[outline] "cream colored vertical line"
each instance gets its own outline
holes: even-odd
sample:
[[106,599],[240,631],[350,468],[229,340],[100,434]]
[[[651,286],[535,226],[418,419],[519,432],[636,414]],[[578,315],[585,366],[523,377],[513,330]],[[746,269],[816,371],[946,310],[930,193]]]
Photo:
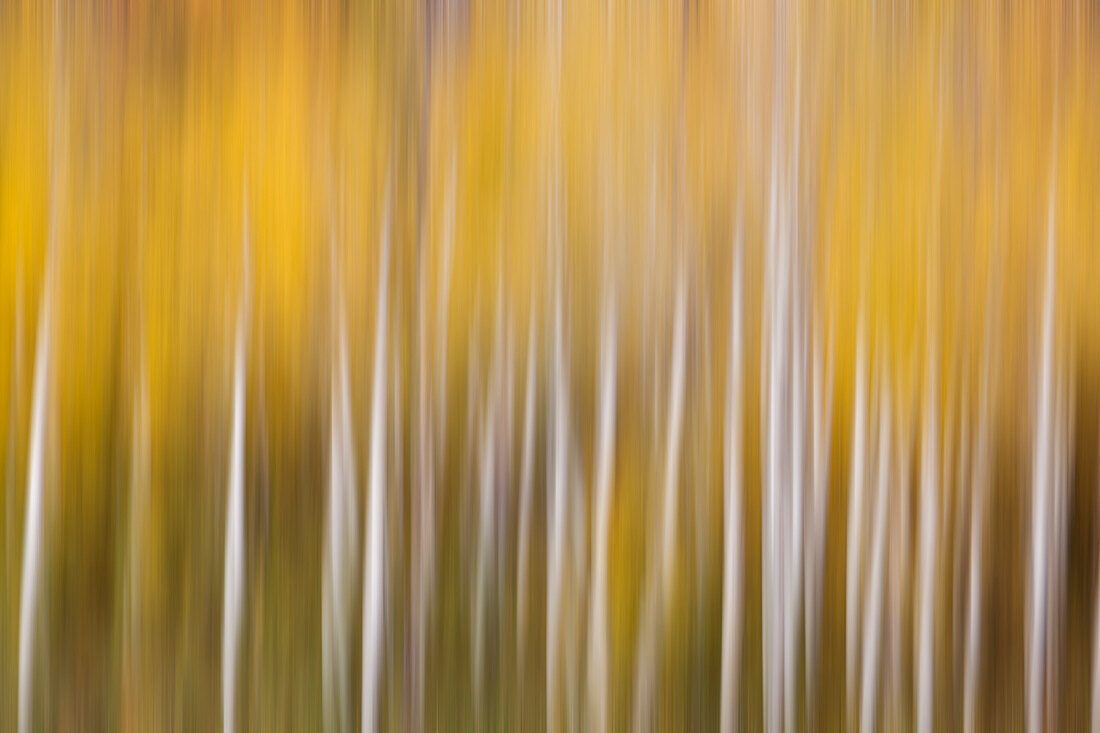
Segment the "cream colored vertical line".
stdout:
[[564,370],[561,276],[560,271],[555,275],[553,330],[553,388],[551,456],[548,477],[548,540],[546,658],[547,730],[556,729],[558,651],[564,547],[565,543],[566,489],[568,462],[568,412]]
[[350,724],[349,653],[351,614],[359,544],[358,535],[357,478],[352,427],[346,319],[342,287],[339,282],[335,241],[332,248],[332,287],[335,352],[330,367],[329,477],[326,515],[323,590],[323,656],[325,687],[326,726],[330,729],[348,730]]
[[[249,261],[249,222],[246,202],[243,217],[243,255],[244,269],[242,295],[238,310],[234,354],[233,403],[227,502],[222,645],[222,690],[223,730],[228,732],[235,729],[237,663],[242,622],[245,578],[244,491],[245,390],[250,288]],[[247,203],[247,187],[244,198]]]
[[595,514],[592,583],[588,634],[589,646],[588,660],[589,704],[592,728],[598,731],[607,729],[607,644],[608,622],[607,614],[608,546],[612,494],[612,478],[614,466],[617,393],[617,373],[618,329],[615,278],[609,262],[606,272],[601,321],[599,392],[597,398],[599,404],[595,488],[596,510]]
[[659,637],[663,630],[663,612],[671,596],[674,570],[677,519],[679,466],[684,403],[684,378],[686,355],[686,264],[681,260],[677,264],[672,346],[663,480],[659,512],[653,526],[660,534],[660,553],[650,568],[645,586],[640,622],[633,712],[635,729],[649,729],[657,673]]
[[850,720],[854,712],[856,686],[859,677],[858,642],[860,572],[861,566],[867,455],[868,374],[865,294],[861,289],[857,331],[855,391],[853,414],[852,454],[849,469],[847,536],[846,606],[845,646],[846,650],[846,701]]
[[516,626],[518,665],[522,676],[525,663],[527,608],[528,565],[532,485],[534,472],[535,412],[536,404],[535,400],[536,350],[535,338],[536,326],[534,299],[533,295],[529,319],[527,361],[525,384],[523,442],[521,464],[516,593]]
[[[815,724],[818,676],[817,669],[820,652],[825,559],[829,493],[829,471],[833,398],[833,356],[830,350],[828,367],[824,363],[821,327],[818,319],[812,318],[813,326],[812,341],[812,466],[809,538],[810,542],[805,563],[805,654],[806,726],[812,728]],[[830,338],[829,347],[831,351],[836,340]]]
[[550,268],[552,273],[553,309],[552,341],[553,381],[552,427],[550,441],[551,456],[548,474],[548,494],[546,648],[546,718],[548,730],[557,730],[557,706],[558,666],[566,518],[568,514],[567,500],[569,420],[564,348],[563,293],[564,246],[563,195],[561,176],[561,91],[563,27],[563,0],[550,0],[547,4],[547,23],[550,85],[549,104],[550,150],[548,192],[548,228]]
[[61,10],[61,2],[54,2],[54,54],[55,58],[53,140],[46,261],[36,340],[32,393],[30,437],[21,579],[18,651],[18,701],[17,722],[19,733],[27,733],[31,726],[34,643],[44,538],[45,434],[49,389],[52,336],[51,317],[53,306],[55,272],[62,205],[61,198],[65,161],[67,109],[67,92]]
[[[51,350],[51,316],[53,292],[52,240],[47,257],[46,272],[37,332],[33,383],[25,522],[20,599],[18,693],[18,726],[20,733],[27,733],[31,727],[31,713],[34,643],[43,548],[44,522],[43,514],[45,461],[45,438]],[[56,211],[51,217],[51,228],[56,226]]]
[[1037,423],[1033,436],[1031,537],[1030,570],[1028,580],[1028,618],[1026,660],[1027,675],[1026,688],[1027,730],[1033,733],[1043,729],[1043,691],[1045,682],[1047,601],[1050,536],[1051,486],[1054,476],[1053,464],[1054,356],[1054,302],[1055,274],[1053,200],[1052,193],[1048,213],[1048,231],[1041,320]]
[[479,466],[479,506],[474,608],[472,634],[473,640],[473,685],[475,692],[475,706],[480,705],[485,607],[491,553],[495,531],[494,520],[498,461],[497,450],[499,438],[501,405],[500,398],[502,381],[503,313],[506,307],[503,294],[503,279],[498,279],[497,321],[495,326],[487,398],[480,435],[481,451]]
[[930,733],[932,729],[933,693],[933,635],[939,518],[938,502],[940,489],[938,484],[939,432],[939,372],[938,334],[935,305],[938,295],[934,287],[935,273],[931,265],[928,269],[926,341],[921,450],[919,517],[919,597],[918,606],[916,690],[918,733]]
[[977,703],[978,670],[982,640],[982,550],[989,489],[991,478],[991,464],[990,431],[992,427],[991,396],[993,377],[992,358],[996,310],[995,279],[991,276],[989,280],[989,295],[987,299],[978,417],[977,417],[975,454],[972,469],[972,486],[971,529],[969,549],[969,589],[967,595],[964,665],[964,730],[969,733],[975,729],[975,710]]
[[786,521],[786,441],[788,437],[784,406],[789,336],[787,332],[789,295],[786,288],[789,273],[785,221],[779,181],[779,134],[777,128],[773,133],[773,141],[765,287],[767,349],[762,348],[762,372],[764,408],[762,412],[765,463],[761,538],[763,547],[762,611],[765,725],[769,730],[779,730],[782,725],[784,676],[782,667],[786,609],[783,599],[786,537],[783,531]]
[[860,731],[875,731],[879,676],[880,652],[884,598],[883,590],[885,567],[887,517],[891,494],[892,422],[891,397],[886,366],[880,362],[879,430],[878,447],[878,468],[872,537],[871,564],[864,607],[864,622],[863,659],[861,679]]
[[386,434],[386,381],[389,277],[391,224],[391,181],[387,180],[383,209],[383,220],[379,243],[380,251],[378,290],[371,397],[366,538],[364,553],[362,658],[361,727],[364,732],[377,730],[378,691],[383,647],[383,581],[385,553],[385,498],[387,477]]
[[726,436],[724,490],[724,549],[720,728],[723,733],[729,733],[738,728],[740,672],[743,614],[744,541],[743,532],[743,386],[744,359],[743,348],[743,225],[739,223],[734,250],[731,296],[730,346],[728,361],[725,427]]

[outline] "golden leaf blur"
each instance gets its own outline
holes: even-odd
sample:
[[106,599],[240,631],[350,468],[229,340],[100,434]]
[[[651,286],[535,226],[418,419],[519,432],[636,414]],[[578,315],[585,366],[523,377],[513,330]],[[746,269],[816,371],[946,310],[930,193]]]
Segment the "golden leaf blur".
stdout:
[[255,730],[1075,729],[1100,727],[1100,135],[1100,19],[1095,2],[926,2],[451,0],[396,3],[12,0],[0,7],[0,421],[3,494],[0,599],[0,730]]

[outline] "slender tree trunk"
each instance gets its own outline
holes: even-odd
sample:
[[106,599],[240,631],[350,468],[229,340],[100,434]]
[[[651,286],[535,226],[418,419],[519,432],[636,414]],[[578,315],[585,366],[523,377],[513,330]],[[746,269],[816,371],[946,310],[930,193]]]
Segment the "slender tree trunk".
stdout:
[[679,471],[684,404],[684,377],[686,357],[686,280],[685,266],[681,261],[677,277],[669,394],[669,403],[661,510],[658,519],[661,529],[660,555],[652,570],[646,593],[642,615],[638,661],[638,675],[635,688],[634,713],[634,728],[650,728],[649,717],[657,670],[659,638],[662,632],[664,608],[671,596],[674,569],[678,502]]
[[617,391],[617,343],[618,337],[616,291],[613,273],[605,276],[604,302],[602,310],[600,371],[598,401],[599,406],[595,487],[596,510],[593,541],[590,613],[588,632],[589,649],[588,658],[589,705],[592,729],[600,732],[607,729],[607,623],[608,542],[612,497],[612,478],[615,460],[615,442]]
[[378,729],[378,690],[381,673],[383,630],[385,550],[385,498],[387,481],[386,450],[386,382],[390,240],[390,216],[391,194],[387,183],[380,243],[380,256],[373,373],[372,377],[368,493],[363,589],[363,633],[361,726],[364,733]]
[[[323,659],[325,676],[333,682],[325,692],[328,727],[347,731],[350,726],[350,699],[349,656],[351,613],[359,543],[358,536],[357,478],[350,406],[350,382],[346,328],[342,296],[338,300],[334,313],[337,334],[335,355],[330,377],[330,458],[326,524],[323,613],[324,635]],[[334,294],[340,292],[339,286],[334,285]]]
[[248,217],[246,208],[244,216],[244,286],[239,307],[234,350],[233,408],[226,520],[224,607],[222,642],[222,681],[223,731],[231,731],[235,728],[236,714],[236,681],[245,587],[244,466],[246,365],[250,290],[248,269],[249,247]]
[[868,375],[865,313],[861,298],[859,319],[857,331],[855,393],[853,412],[852,456],[849,469],[847,540],[846,603],[846,698],[849,721],[854,719],[856,686],[859,675],[858,656],[859,595],[862,553],[862,532],[864,521],[864,499],[866,479],[867,447]]
[[532,299],[528,330],[528,342],[524,407],[524,420],[520,486],[519,524],[518,531],[516,596],[517,608],[516,629],[518,665],[522,677],[525,663],[527,609],[526,605],[528,582],[528,564],[532,489],[534,470],[534,450],[536,419],[535,414],[536,338],[536,325],[534,303]]
[[743,398],[742,391],[744,364],[743,345],[743,275],[742,232],[739,228],[735,245],[731,305],[730,347],[727,379],[724,501],[725,505],[724,534],[725,533],[720,727],[723,733],[730,733],[738,727],[741,643],[742,638],[744,557],[743,518]]
[[919,507],[919,583],[918,622],[916,644],[918,655],[916,673],[917,727],[918,733],[931,733],[933,721],[933,670],[934,618],[939,518],[939,418],[938,407],[939,397],[937,333],[933,312],[934,295],[930,285],[928,315],[929,323],[926,332],[925,376],[923,402],[923,432],[921,448],[921,477]]
[[1037,426],[1033,436],[1031,561],[1028,584],[1027,687],[1027,730],[1033,732],[1043,728],[1043,693],[1046,655],[1045,634],[1047,609],[1049,548],[1053,543],[1049,537],[1050,485],[1054,477],[1053,463],[1054,401],[1054,297],[1055,277],[1054,268],[1053,213],[1052,209],[1050,215],[1046,259],[1041,327]]
[[44,521],[43,515],[45,460],[45,438],[51,351],[51,315],[53,294],[51,252],[47,256],[45,281],[37,331],[33,382],[24,539],[20,599],[18,705],[18,728],[21,733],[27,733],[31,727],[31,714],[34,642],[43,549]]
[[975,729],[975,714],[982,634],[981,620],[983,611],[982,594],[982,552],[988,488],[991,481],[991,462],[990,431],[992,427],[991,404],[992,381],[994,374],[992,366],[993,332],[995,326],[993,289],[995,285],[991,277],[985,329],[976,441],[971,487],[972,496],[967,605],[964,662],[964,730],[969,733]]
[[807,554],[805,572],[805,592],[806,694],[807,728],[815,725],[818,677],[817,670],[820,653],[820,637],[824,584],[824,574],[829,493],[829,471],[833,393],[832,380],[832,356],[828,368],[823,365],[821,330],[815,319],[812,353],[813,471],[811,491],[810,526],[810,544]]
[[879,410],[878,466],[872,542],[871,565],[865,604],[865,619],[861,683],[860,730],[869,731],[875,730],[877,693],[879,681],[879,668],[883,602],[883,589],[885,568],[887,516],[892,492],[890,487],[891,475],[892,426],[891,397],[886,378],[887,370],[884,365],[880,372],[883,383],[880,387]]
[[498,435],[500,428],[500,397],[502,380],[503,320],[503,284],[498,284],[497,324],[494,330],[493,354],[490,369],[486,404],[481,432],[481,451],[479,471],[480,484],[479,499],[478,534],[476,566],[473,640],[473,685],[475,692],[475,704],[480,700],[485,606],[491,553],[495,531],[494,516],[498,461],[497,451]]

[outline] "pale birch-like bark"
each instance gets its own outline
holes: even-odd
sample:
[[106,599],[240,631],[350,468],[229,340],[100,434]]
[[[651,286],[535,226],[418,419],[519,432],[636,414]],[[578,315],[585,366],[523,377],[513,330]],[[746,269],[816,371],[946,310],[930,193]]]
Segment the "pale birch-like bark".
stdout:
[[890,487],[891,475],[892,424],[891,397],[886,377],[886,367],[881,367],[882,381],[878,409],[879,414],[878,469],[872,537],[871,562],[864,612],[863,661],[861,679],[860,728],[863,732],[875,730],[877,692],[879,681],[879,663],[884,595],[883,590],[885,567],[887,516],[892,492]]
[[37,331],[33,382],[26,504],[20,598],[18,692],[18,728],[21,733],[30,731],[34,644],[43,548],[44,522],[45,438],[51,351],[51,317],[53,290],[50,259],[52,252],[47,253],[46,275]]
[[607,729],[607,643],[608,625],[607,610],[608,542],[612,494],[612,475],[614,466],[617,393],[617,341],[618,337],[616,292],[612,275],[606,275],[602,313],[599,391],[597,399],[599,405],[595,488],[596,511],[593,538],[589,631],[588,682],[590,721],[593,730],[601,731]]
[[790,487],[790,453],[788,449],[790,408],[788,401],[790,299],[789,286],[791,268],[785,205],[780,199],[782,186],[779,181],[778,138],[777,133],[773,143],[766,284],[767,360],[762,366],[764,437],[764,471],[762,532],[763,558],[762,605],[763,615],[765,726],[772,731],[781,728],[785,694],[784,651],[789,612],[785,601],[789,520],[787,500]]
[[238,311],[234,356],[233,403],[226,523],[224,606],[222,641],[222,687],[223,731],[232,731],[235,727],[237,661],[243,616],[245,575],[244,494],[245,389],[250,287],[248,270],[249,244],[248,214],[246,209],[244,216],[244,286]]
[[978,416],[977,421],[975,454],[972,467],[971,491],[972,495],[969,559],[964,658],[964,730],[968,732],[975,730],[975,712],[977,693],[979,656],[982,644],[982,553],[988,489],[991,479],[991,464],[990,431],[992,426],[991,407],[991,395],[993,375],[992,360],[994,317],[992,289],[987,305]]
[[373,371],[372,375],[366,545],[364,550],[361,727],[364,732],[376,730],[379,725],[377,717],[379,679],[381,675],[383,636],[385,536],[385,497],[387,480],[386,431],[386,380],[390,243],[390,191],[387,183],[380,243],[380,256]]
[[646,591],[640,627],[637,674],[634,697],[634,727],[644,729],[650,727],[649,716],[655,683],[659,638],[663,625],[663,610],[671,595],[674,567],[678,501],[677,487],[679,477],[680,445],[682,432],[686,351],[686,278],[684,264],[680,263],[677,278],[674,313],[669,402],[663,485],[659,518],[661,533],[660,554],[651,570]]
[[548,519],[546,659],[547,713],[548,729],[554,729],[556,720],[559,626],[561,614],[561,596],[565,543],[565,528],[568,509],[567,501],[568,443],[568,401],[563,350],[563,324],[561,284],[559,272],[555,293],[553,336],[553,395],[550,469],[548,473]]
[[27,473],[26,512],[20,587],[20,604],[18,650],[18,678],[17,725],[20,733],[27,733],[31,727],[34,639],[36,632],[38,598],[44,541],[45,436],[49,388],[52,335],[51,321],[54,271],[62,203],[61,199],[64,152],[67,137],[62,123],[66,118],[67,101],[63,30],[64,24],[60,5],[55,5],[53,22],[55,73],[54,85],[55,111],[52,125],[53,149],[45,273],[36,340],[32,392],[30,438]]
[[352,597],[359,545],[358,534],[357,477],[352,432],[350,385],[346,325],[341,297],[336,309],[337,335],[336,353],[330,376],[330,392],[329,483],[327,501],[323,589],[324,671],[330,687],[325,692],[328,727],[346,731],[350,727],[349,650],[351,634]]
[[497,322],[494,331],[493,354],[491,358],[486,406],[480,433],[481,449],[479,472],[479,506],[475,588],[473,642],[473,667],[475,698],[480,698],[486,588],[488,581],[490,554],[495,533],[494,516],[498,461],[497,450],[501,406],[500,397],[502,378],[501,367],[503,330],[503,284],[498,282],[498,297]]
[[517,609],[516,628],[519,668],[523,672],[526,642],[528,567],[531,504],[534,469],[534,451],[536,420],[535,407],[536,346],[535,341],[536,327],[534,302],[532,301],[528,330],[528,342],[524,405],[524,420],[521,467],[516,589]]
[[547,2],[548,63],[550,79],[549,102],[549,147],[547,204],[549,257],[553,296],[552,335],[553,385],[551,391],[553,398],[548,417],[552,422],[547,438],[549,443],[547,481],[547,546],[546,673],[546,718],[548,731],[557,729],[557,698],[559,642],[566,520],[568,512],[567,490],[569,458],[567,441],[569,429],[568,392],[564,348],[563,299],[564,240],[561,132],[561,81],[563,57],[563,0]]
[[812,351],[812,418],[813,422],[812,475],[809,528],[809,543],[805,565],[805,656],[807,725],[812,727],[816,708],[818,675],[817,668],[820,655],[820,637],[824,584],[824,571],[829,493],[829,471],[833,399],[832,358],[830,354],[828,368],[823,363],[823,347],[820,327],[815,320]]
[[1041,321],[1037,425],[1033,436],[1031,538],[1030,571],[1028,581],[1028,626],[1026,655],[1027,677],[1027,730],[1033,732],[1043,729],[1043,690],[1045,678],[1047,594],[1049,589],[1048,566],[1050,511],[1050,485],[1053,480],[1054,382],[1054,284],[1053,202],[1048,223],[1048,236]]
[[938,407],[939,395],[937,334],[933,312],[934,293],[930,284],[928,295],[929,300],[923,397],[919,513],[919,581],[918,622],[916,639],[917,657],[916,673],[917,733],[929,733],[932,729],[933,679],[933,642],[938,533],[940,519],[938,506],[939,494],[939,418]]
[[849,470],[847,542],[846,601],[846,632],[845,636],[846,658],[846,700],[850,718],[854,713],[855,690],[859,675],[858,660],[858,627],[860,616],[859,595],[862,552],[862,533],[864,521],[864,499],[866,478],[867,446],[868,375],[865,312],[862,297],[857,331],[855,392],[853,415],[852,455]]
[[726,431],[724,493],[724,555],[720,730],[729,733],[738,727],[740,668],[743,614],[744,541],[743,532],[743,404],[743,317],[742,232],[739,228],[735,246],[731,303],[730,347],[728,361],[725,427]]

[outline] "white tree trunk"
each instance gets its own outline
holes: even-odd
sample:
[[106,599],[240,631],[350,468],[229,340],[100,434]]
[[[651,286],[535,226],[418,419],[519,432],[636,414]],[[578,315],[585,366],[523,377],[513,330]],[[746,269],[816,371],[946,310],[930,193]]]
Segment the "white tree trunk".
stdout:
[[567,492],[569,465],[568,447],[569,435],[569,417],[563,339],[562,287],[560,271],[555,288],[553,336],[553,378],[552,433],[550,467],[548,473],[548,541],[546,655],[546,696],[548,729],[556,729],[559,640],[564,563],[566,518],[568,513]]
[[864,500],[866,478],[867,446],[868,374],[865,315],[861,301],[857,337],[855,391],[853,419],[852,455],[849,470],[847,537],[846,607],[846,700],[850,718],[854,715],[855,689],[859,677],[858,656],[859,597],[862,551],[862,533],[864,521]]
[[765,452],[762,542],[763,556],[762,606],[763,614],[765,728],[778,731],[782,726],[786,680],[784,669],[786,632],[791,619],[787,601],[787,554],[789,542],[789,501],[792,485],[790,438],[788,421],[791,417],[790,400],[790,294],[789,290],[791,266],[785,198],[779,178],[778,137],[776,132],[772,160],[766,288],[765,292],[768,342],[766,367],[762,369],[763,390],[766,403],[761,417],[765,420]]
[[473,639],[473,667],[475,698],[480,698],[485,606],[488,580],[490,555],[495,531],[494,517],[497,477],[497,447],[501,416],[500,396],[502,383],[503,313],[505,306],[503,299],[503,286],[499,285],[498,292],[497,322],[494,332],[493,354],[490,369],[487,399],[481,432],[480,483]]
[[517,599],[517,610],[516,629],[519,667],[522,673],[524,666],[526,639],[528,568],[530,521],[534,467],[535,417],[535,378],[536,374],[535,309],[532,301],[528,330],[528,342],[524,410],[523,442],[521,467],[516,589]]
[[1051,484],[1054,479],[1054,335],[1054,271],[1053,210],[1050,210],[1041,327],[1037,426],[1033,436],[1031,561],[1028,583],[1028,626],[1026,655],[1027,677],[1027,730],[1033,733],[1043,729],[1043,696],[1046,660],[1046,636],[1049,552],[1053,540],[1049,537],[1051,505]]
[[659,638],[663,624],[663,610],[671,595],[674,568],[678,502],[677,488],[679,477],[680,445],[682,432],[686,351],[686,275],[680,262],[676,287],[668,419],[666,433],[665,468],[659,518],[661,533],[659,561],[652,567],[645,595],[640,624],[637,674],[634,697],[634,727],[644,729],[650,728],[649,716],[657,671]]
[[249,301],[249,277],[248,273],[249,241],[247,209],[244,215],[244,286],[239,307],[235,341],[232,424],[226,522],[224,605],[222,641],[222,679],[223,731],[232,731],[235,727],[235,698],[237,666],[242,622],[245,578],[244,500],[245,402]]
[[27,733],[31,726],[31,713],[34,643],[43,547],[44,521],[43,515],[45,460],[45,437],[51,350],[51,327],[52,291],[50,254],[48,253],[44,289],[38,323],[32,398],[26,505],[20,598],[18,693],[18,726],[20,733]]
[[975,709],[977,701],[978,668],[982,643],[982,550],[988,488],[991,479],[990,448],[992,371],[992,332],[994,321],[993,299],[991,295],[987,308],[986,329],[984,342],[975,452],[971,485],[972,498],[967,601],[964,662],[964,730],[969,733],[975,729]]
[[936,333],[932,324],[932,307],[929,306],[929,326],[926,332],[927,343],[923,403],[923,432],[921,450],[921,477],[919,507],[919,595],[918,608],[916,689],[918,733],[931,733],[933,720],[933,671],[934,617],[939,519],[939,476],[938,351],[935,346]]
[[385,547],[385,498],[387,477],[386,454],[386,382],[390,240],[390,192],[387,184],[380,244],[380,258],[373,372],[372,377],[368,493],[363,588],[363,632],[361,726],[364,733],[378,729],[377,700],[383,648],[383,606]]
[[588,633],[589,648],[588,659],[589,704],[592,730],[602,731],[607,729],[607,610],[608,542],[612,495],[612,476],[615,459],[615,441],[617,390],[617,341],[618,337],[616,291],[613,282],[614,275],[606,276],[601,332],[600,382],[597,400],[599,405],[595,489],[596,508],[592,556],[590,615]]
[[833,393],[832,380],[832,357],[828,369],[823,363],[821,331],[815,320],[812,353],[812,405],[813,419],[812,478],[809,535],[810,540],[805,563],[805,634],[806,654],[805,658],[807,726],[813,727],[817,696],[817,669],[820,652],[820,635],[824,585],[824,565],[828,512],[829,488],[829,471]]
[[860,730],[870,731],[875,730],[877,693],[879,680],[879,652],[882,622],[887,520],[891,494],[891,472],[892,426],[891,397],[886,378],[887,369],[883,367],[881,372],[883,383],[880,389],[879,410],[878,469],[872,542],[871,565],[864,611],[865,618],[861,685]]
[[726,431],[724,493],[725,514],[724,521],[725,546],[724,557],[720,728],[723,733],[730,733],[737,728],[738,717],[743,609],[743,457],[742,400],[743,368],[742,235],[740,228],[735,246],[731,306],[730,347],[728,363],[725,427]]
[[356,573],[359,542],[358,535],[357,479],[352,432],[347,338],[341,298],[336,317],[338,324],[338,338],[336,354],[330,377],[330,444],[329,487],[327,499],[323,602],[325,639],[323,653],[324,672],[332,684],[325,692],[328,727],[348,730],[350,720],[349,657],[351,601]]

